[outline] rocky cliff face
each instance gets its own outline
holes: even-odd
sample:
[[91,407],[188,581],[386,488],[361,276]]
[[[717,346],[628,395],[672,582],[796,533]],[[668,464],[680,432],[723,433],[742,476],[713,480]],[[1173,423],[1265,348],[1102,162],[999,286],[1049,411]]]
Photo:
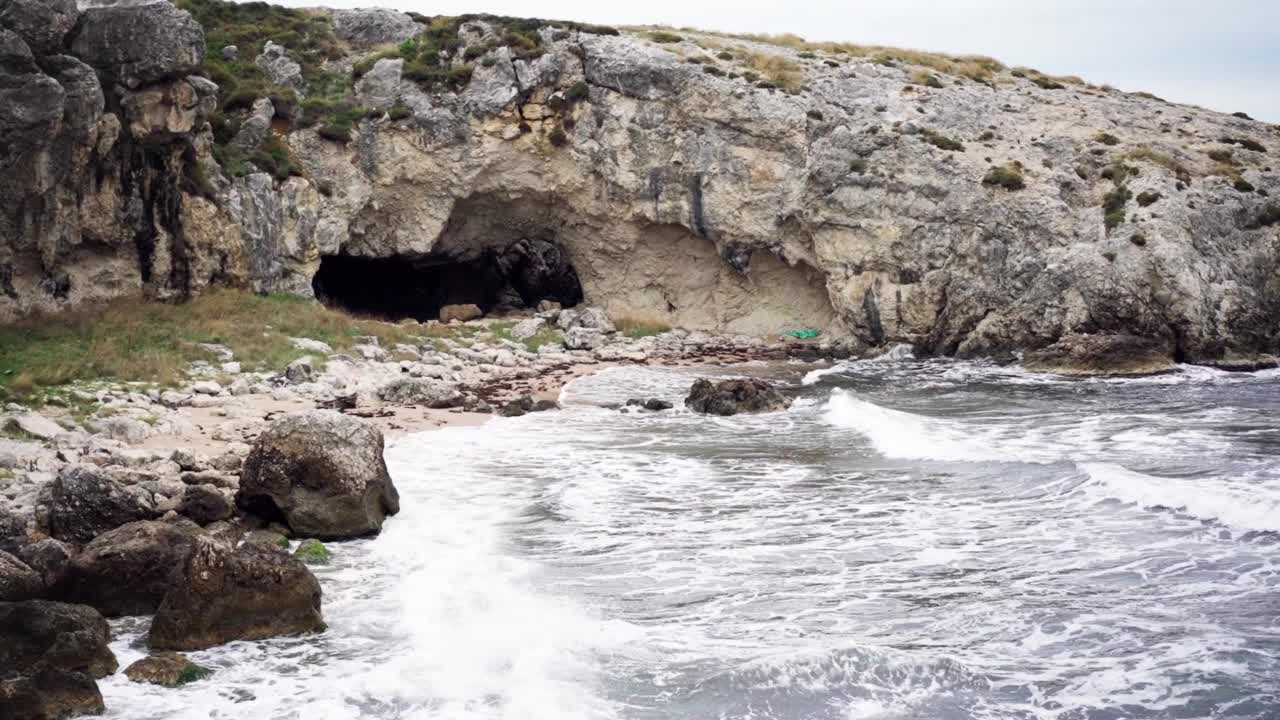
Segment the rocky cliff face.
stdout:
[[[335,11],[328,19],[344,46],[323,64],[328,75],[348,78],[348,100],[361,111],[347,136],[302,124],[290,103],[264,98],[238,113],[236,142],[247,152],[273,141],[285,147],[298,174],[281,181],[264,172],[234,173],[218,165],[206,119],[216,108],[214,84],[194,75],[206,50],[198,24],[163,1],[82,7],[36,0],[0,0],[1,94],[0,319],[130,293],[183,297],[213,283],[308,294],[324,257],[398,258],[436,264],[463,260],[528,239],[554,241],[573,263],[587,300],[617,314],[697,328],[760,334],[811,325],[871,347],[904,341],[936,354],[1003,355],[1022,350],[1107,346],[1110,339],[1173,360],[1246,364],[1280,346],[1280,173],[1273,168],[1280,132],[1264,123],[988,64],[978,75],[921,57],[861,56],[842,48],[795,48],[709,35],[613,34],[551,22],[535,26],[537,53],[492,18],[457,22],[433,56],[427,83],[417,36],[440,29],[391,11]],[[309,96],[298,47],[236,48],[281,87]]]

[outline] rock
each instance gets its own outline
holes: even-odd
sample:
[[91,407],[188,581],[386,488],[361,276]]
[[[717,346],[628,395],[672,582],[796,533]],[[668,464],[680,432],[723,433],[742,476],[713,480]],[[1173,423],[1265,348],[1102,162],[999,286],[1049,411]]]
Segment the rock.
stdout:
[[673,403],[657,398],[649,398],[647,399],[631,399],[626,402],[627,406],[643,407],[645,409],[651,411],[661,411],[673,408]]
[[526,395],[503,405],[497,413],[503,417],[517,417],[534,412],[540,412],[559,409],[559,404],[550,400],[535,400],[532,396]]
[[167,593],[156,614],[148,636],[148,643],[153,650],[198,650],[236,640],[257,640],[280,636],[323,631],[325,627],[321,614],[321,589],[316,579],[300,561],[286,554],[248,544],[235,549],[207,538],[199,538],[175,573],[174,587]]
[[542,318],[533,318],[519,321],[512,327],[510,333],[513,340],[522,341],[533,337],[545,328],[547,324],[546,320]]
[[62,578],[52,589],[52,596],[65,601],[91,606],[109,617],[150,614],[155,612],[165,594],[171,586],[171,574],[190,550],[194,535],[165,522],[155,521],[142,521],[128,524],[99,536],[72,559]]
[[192,384],[191,389],[195,394],[212,395],[218,395],[222,393],[223,389],[221,385],[215,381],[205,380],[203,381],[198,381]]
[[384,58],[376,61],[374,65],[356,84],[357,95],[364,106],[379,110],[388,110],[402,97],[401,84],[404,60],[400,58]]
[[289,546],[289,539],[283,534],[269,530],[254,530],[244,534],[243,543],[278,551],[286,551]]
[[8,510],[0,505],[0,550],[16,554],[24,546],[28,544],[29,540],[27,529],[27,519]]
[[292,555],[307,565],[326,565],[330,563],[332,558],[331,554],[327,547],[320,541],[313,539],[306,539],[301,542]]
[[269,40],[265,43],[262,53],[255,59],[255,65],[264,72],[276,86],[291,88],[298,92],[302,91],[305,87],[301,66],[296,62],[289,58],[284,47]]
[[442,307],[439,312],[439,321],[443,323],[448,323],[455,320],[464,322],[482,317],[483,313],[477,304],[461,304],[459,305],[446,305]]
[[335,34],[356,48],[370,48],[384,44],[395,44],[415,36],[422,31],[422,27],[405,13],[385,8],[361,8],[359,9],[335,9],[330,11]]
[[42,579],[38,573],[16,557],[4,551],[0,551],[0,601],[19,601],[36,599],[42,596],[45,588]]
[[130,89],[156,81],[193,73],[199,69],[203,61],[206,47],[203,29],[187,12],[179,9],[166,0],[133,0],[109,4],[96,4],[85,7],[70,39],[71,52],[89,65],[118,79]]
[[316,405],[318,409],[327,409],[340,411],[351,410],[357,407],[358,401],[358,393],[350,393],[348,394],[337,394],[333,398],[326,400],[318,401]]
[[46,440],[50,440],[67,431],[55,422],[35,412],[28,412],[13,416],[10,421],[18,430],[32,437]]
[[342,539],[378,533],[386,516],[399,512],[399,497],[383,460],[383,435],[376,427],[333,411],[318,410],[292,414],[273,422],[258,438],[244,463],[236,503],[244,511],[266,518],[282,516],[295,535],[325,539]]
[[136,141],[160,144],[189,134],[203,124],[206,110],[201,104],[201,99],[195,88],[185,80],[175,80],[153,84],[134,91],[125,91],[121,99],[130,132]]
[[23,602],[0,602],[0,717],[22,720],[57,720],[78,715],[101,713],[104,708],[101,695],[94,680],[114,673],[118,663],[109,648],[110,631],[106,620],[90,607],[53,602],[34,600]]
[[290,344],[294,347],[307,352],[311,352],[326,355],[330,355],[334,353],[333,347],[324,342],[306,338],[290,338]]
[[700,379],[694,382],[685,401],[686,407],[700,413],[724,416],[729,416],[741,413],[759,413],[786,410],[791,403],[768,383],[761,379],[732,379],[713,382],[705,379]]
[[1110,375],[1143,375],[1172,371],[1174,367],[1171,349],[1165,343],[1131,335],[1070,335],[1043,349],[1025,353],[1024,364],[1027,370],[1077,376]]
[[269,98],[258,98],[253,104],[247,117],[242,121],[239,129],[229,145],[244,152],[249,153],[259,148],[270,134],[272,122],[275,116],[275,106]]
[[234,509],[231,502],[212,485],[188,485],[183,493],[181,500],[176,508],[177,512],[202,526],[215,522],[228,519],[233,515]]
[[605,342],[605,334],[600,330],[578,326],[574,326],[565,333],[563,343],[565,348],[573,350],[592,350],[602,347]]
[[79,14],[75,0],[4,0],[0,5],[0,27],[10,28],[21,37],[35,54],[54,54],[61,48],[64,38],[74,25]]
[[91,431],[99,435],[131,445],[139,444],[146,440],[151,434],[151,426],[139,420],[125,416],[111,416],[92,420],[88,424]]
[[231,62],[238,60],[239,56],[239,48],[235,45],[226,45],[221,49],[220,54],[224,60]]
[[77,548],[70,544],[49,537],[21,548],[18,554],[19,558],[40,576],[44,589],[53,589],[62,578],[70,565],[72,559],[78,552]]
[[314,381],[315,372],[311,356],[303,356],[291,362],[286,366],[285,377],[290,383],[297,384]]
[[463,393],[449,383],[422,378],[399,378],[379,388],[378,395],[383,401],[397,405],[418,406],[441,409],[462,406],[464,399]]
[[541,315],[554,315],[554,318],[549,317],[546,319],[553,320],[558,319],[558,315],[562,309],[561,303],[551,300],[544,299],[538,302],[536,306],[536,311]]
[[49,534],[56,539],[79,544],[87,543],[100,534],[128,523],[153,517],[153,511],[142,503],[138,496],[129,492],[106,476],[102,469],[88,465],[71,465],[60,471],[50,487]]
[[183,654],[171,652],[160,652],[137,661],[126,668],[124,674],[133,682],[153,684],[168,687],[179,687],[208,677],[213,674],[212,670],[193,662]]

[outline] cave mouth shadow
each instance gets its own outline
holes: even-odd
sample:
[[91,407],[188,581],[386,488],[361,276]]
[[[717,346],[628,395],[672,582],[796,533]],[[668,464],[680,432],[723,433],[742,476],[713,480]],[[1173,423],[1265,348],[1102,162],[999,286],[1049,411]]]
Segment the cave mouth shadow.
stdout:
[[486,316],[535,307],[542,300],[555,301],[568,308],[576,305],[584,299],[580,281],[563,248],[550,240],[522,239],[502,247],[492,247],[468,254],[435,253],[374,258],[346,255],[323,256],[311,284],[317,299],[326,305],[358,314],[396,321],[409,318],[422,322],[437,319],[441,308],[448,305],[476,304]]

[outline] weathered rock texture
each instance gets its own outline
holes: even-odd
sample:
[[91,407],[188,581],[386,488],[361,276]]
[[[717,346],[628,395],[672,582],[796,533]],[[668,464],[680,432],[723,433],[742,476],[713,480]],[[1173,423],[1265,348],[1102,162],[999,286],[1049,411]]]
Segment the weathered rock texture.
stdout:
[[790,401],[779,393],[775,388],[765,381],[753,378],[742,378],[716,381],[701,379],[694,382],[685,401],[685,406],[696,412],[713,415],[728,416],[745,413],[757,413],[784,410],[790,406]]
[[243,466],[237,502],[243,510],[269,518],[281,517],[296,535],[324,539],[344,539],[379,532],[386,516],[399,512],[399,498],[383,459],[384,437],[376,427],[335,411],[319,410],[295,413],[274,422],[258,438]]
[[[0,253],[0,317],[145,290],[158,297],[183,296],[214,282],[306,294],[324,256],[466,259],[528,239],[558,243],[576,271],[587,300],[614,314],[694,328],[757,334],[810,326],[877,346],[909,341],[922,353],[999,356],[1048,346],[1067,336],[1129,335],[1166,348],[1170,359],[1210,363],[1278,351],[1280,329],[1280,210],[1266,212],[1280,194],[1280,133],[1264,123],[1087,85],[1057,85],[1000,71],[988,84],[942,74],[938,83],[918,83],[919,67],[827,53],[808,58],[790,49],[690,33],[685,42],[658,45],[641,35],[609,36],[547,26],[539,30],[545,55],[519,60],[483,20],[465,24],[447,64],[475,63],[465,90],[427,92],[407,78],[402,60],[382,59],[355,86],[357,101],[390,114],[358,121],[349,144],[325,140],[313,129],[297,129],[285,139],[304,175],[278,183],[263,173],[224,179],[210,158],[199,109],[176,84],[198,56],[171,46],[195,35],[179,12],[156,12],[146,21],[172,23],[163,43],[140,41],[127,57],[101,50],[95,18],[114,21],[119,12],[81,17],[61,69],[28,59],[30,43],[5,32],[0,134],[20,150],[0,158],[5,216]],[[414,30],[403,16],[335,13],[338,32],[356,47],[401,39]],[[794,95],[747,81],[744,62],[758,56],[794,65]],[[117,78],[105,110],[79,68],[86,63]],[[985,182],[997,166],[1016,170],[1018,183]],[[209,174],[211,188],[195,194],[195,167]],[[1234,154],[1225,166],[1207,154],[1226,147]],[[122,101],[155,85],[162,88],[131,104]],[[140,131],[165,143],[138,145]]]
[[0,717],[30,720],[55,720],[87,714],[100,714],[105,707],[95,680],[115,672],[118,663],[109,648],[110,631],[105,618],[89,607],[44,601],[0,602]]

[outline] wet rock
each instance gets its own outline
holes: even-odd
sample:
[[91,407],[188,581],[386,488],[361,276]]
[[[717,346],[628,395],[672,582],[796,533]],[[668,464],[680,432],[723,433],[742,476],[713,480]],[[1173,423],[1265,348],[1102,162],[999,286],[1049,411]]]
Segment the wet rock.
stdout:
[[763,380],[746,378],[715,381],[700,379],[693,384],[685,401],[685,406],[696,412],[715,415],[728,416],[743,413],[758,413],[784,410],[789,407],[790,401],[784,397],[771,385]]
[[36,599],[42,596],[45,588],[41,578],[38,573],[16,557],[4,551],[0,551],[0,601],[19,601]]
[[178,513],[190,519],[201,526],[230,518],[233,514],[234,509],[232,503],[219,491],[213,485],[187,485],[176,509]]
[[399,512],[399,498],[383,459],[384,437],[376,427],[333,411],[317,410],[288,415],[272,423],[258,438],[244,464],[236,501],[241,510],[269,519],[281,516],[295,535],[325,539],[342,539],[380,532],[385,517]]
[[153,517],[153,509],[144,504],[138,495],[130,492],[109,478],[101,468],[89,465],[71,465],[62,470],[50,486],[49,534],[56,539],[79,544],[87,543],[100,534],[128,523]]
[[482,317],[483,313],[477,304],[459,304],[457,305],[446,305],[441,308],[439,312],[439,321],[443,323],[448,323],[455,320],[464,322]]
[[185,655],[173,652],[160,652],[137,661],[126,668],[124,674],[133,682],[153,684],[168,687],[179,687],[206,678],[213,674],[212,670],[193,662]]
[[315,371],[311,356],[304,356],[291,362],[286,366],[285,373],[285,377],[290,383],[297,384],[314,381]]
[[0,5],[0,27],[10,28],[22,38],[35,54],[52,54],[61,48],[64,38],[74,25],[79,14],[75,0],[4,0]]
[[358,9],[337,9],[330,11],[335,34],[356,48],[370,48],[378,45],[401,42],[418,34],[421,30],[421,26],[405,13],[386,8],[362,8]]
[[0,602],[0,717],[27,720],[59,720],[77,715],[102,713],[104,706],[95,680],[115,672],[118,663],[109,648],[110,631],[105,619],[90,607],[36,600],[23,602]]
[[378,395],[383,401],[396,405],[417,406],[440,409],[462,406],[464,399],[463,393],[450,383],[423,378],[399,378],[379,388]]
[[326,565],[330,563],[332,558],[331,554],[327,547],[320,541],[313,539],[306,539],[301,542],[292,555],[307,565]]
[[174,586],[166,595],[157,612],[148,636],[149,645],[156,650],[198,650],[237,640],[252,640],[322,631],[325,627],[321,614],[321,590],[318,582],[302,562],[286,554],[247,544],[235,549],[207,538],[198,538],[190,553],[176,571]]
[[559,404],[551,400],[535,400],[532,396],[526,395],[503,405],[497,413],[503,417],[518,417],[530,413],[559,409]]
[[1166,342],[1129,335],[1090,335],[1077,334],[1065,336],[1046,348],[1025,353],[1024,365],[1028,370],[1076,376],[1143,375],[1172,371],[1174,367],[1171,349]]
[[118,79],[129,88],[135,88],[148,83],[193,73],[199,69],[203,61],[206,47],[203,29],[187,12],[179,9],[166,0],[135,0],[108,4],[95,4],[85,8],[70,38],[70,52],[90,65]]
[[657,398],[650,398],[646,399],[634,398],[627,401],[626,405],[630,407],[641,407],[650,411],[661,411],[673,408],[673,403]]
[[74,557],[62,578],[53,588],[52,597],[93,607],[109,617],[152,614],[171,586],[173,569],[180,564],[192,546],[194,535],[165,522],[155,521],[141,521],[126,525],[99,536]]

